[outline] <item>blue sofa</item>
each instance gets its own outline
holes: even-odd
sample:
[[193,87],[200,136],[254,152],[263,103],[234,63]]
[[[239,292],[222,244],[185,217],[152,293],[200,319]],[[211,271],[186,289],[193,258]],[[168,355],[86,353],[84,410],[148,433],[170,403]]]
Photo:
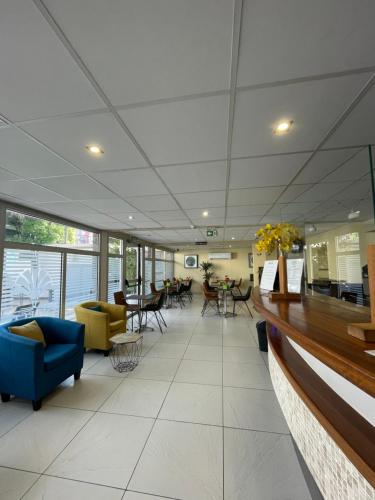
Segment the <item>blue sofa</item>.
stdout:
[[[83,364],[84,342],[84,325],[71,321],[48,317],[36,317],[23,319],[0,325],[0,388],[1,398],[3,402],[9,401],[11,395],[31,400],[35,411],[40,409],[42,398],[53,390],[56,386],[69,377],[74,374],[75,380],[79,379]],[[20,326],[35,319],[44,333],[46,347],[40,342],[8,332],[8,326]]]

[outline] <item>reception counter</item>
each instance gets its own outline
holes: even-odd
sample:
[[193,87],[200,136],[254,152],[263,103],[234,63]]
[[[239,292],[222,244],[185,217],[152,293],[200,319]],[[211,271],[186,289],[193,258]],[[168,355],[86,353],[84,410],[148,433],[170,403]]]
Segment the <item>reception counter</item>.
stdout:
[[366,351],[375,350],[375,343],[363,342],[347,334],[347,323],[369,322],[370,316],[369,309],[318,294],[304,297],[301,302],[270,302],[267,294],[255,287],[252,297],[256,309],[267,321],[267,332],[269,347],[269,362],[271,378],[276,394],[292,435],[310,471],[324,498],[335,500],[342,499],[375,500],[375,357]]

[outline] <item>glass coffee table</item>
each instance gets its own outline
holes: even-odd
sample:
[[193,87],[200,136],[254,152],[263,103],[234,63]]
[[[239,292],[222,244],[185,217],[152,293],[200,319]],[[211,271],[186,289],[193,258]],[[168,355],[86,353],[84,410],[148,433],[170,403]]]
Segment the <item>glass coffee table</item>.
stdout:
[[143,335],[138,333],[119,333],[109,339],[113,346],[112,350],[110,352],[110,357],[113,368],[120,373],[133,371],[134,369],[139,363],[141,357],[142,349]]

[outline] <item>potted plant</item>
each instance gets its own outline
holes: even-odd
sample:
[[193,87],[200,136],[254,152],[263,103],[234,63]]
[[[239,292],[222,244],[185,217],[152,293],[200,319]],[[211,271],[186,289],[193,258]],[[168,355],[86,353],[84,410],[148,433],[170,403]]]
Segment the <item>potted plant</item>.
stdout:
[[280,223],[275,225],[267,224],[258,230],[256,234],[257,239],[256,248],[260,253],[264,251],[268,254],[272,253],[276,248],[278,252],[279,281],[280,289],[279,293],[271,293],[271,300],[283,299],[284,300],[300,300],[300,294],[292,293],[288,293],[287,277],[286,254],[291,250],[294,243],[301,238],[298,228],[294,225],[289,223]]
[[210,280],[214,273],[213,271],[214,265],[212,262],[204,261],[200,263],[201,272],[202,272],[204,280],[207,280],[208,284]]

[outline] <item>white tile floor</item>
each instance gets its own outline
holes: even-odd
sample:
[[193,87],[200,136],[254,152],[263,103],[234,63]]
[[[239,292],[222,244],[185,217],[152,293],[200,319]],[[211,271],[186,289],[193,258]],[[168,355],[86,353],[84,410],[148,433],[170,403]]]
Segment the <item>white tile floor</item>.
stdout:
[[86,500],[151,500],[155,499],[210,500],[311,500],[289,433],[272,388],[266,358],[257,349],[255,322],[244,313],[234,318],[223,319],[211,315],[200,318],[201,298],[196,296],[192,305],[188,304],[184,310],[172,309],[164,312],[168,327],[163,337],[157,331],[144,333],[144,356],[139,366],[130,374],[119,374],[113,370],[108,358],[93,352],[86,353],[81,381],[67,380],[45,400],[40,412],[31,412],[31,404],[16,400],[0,405],[0,500]]

